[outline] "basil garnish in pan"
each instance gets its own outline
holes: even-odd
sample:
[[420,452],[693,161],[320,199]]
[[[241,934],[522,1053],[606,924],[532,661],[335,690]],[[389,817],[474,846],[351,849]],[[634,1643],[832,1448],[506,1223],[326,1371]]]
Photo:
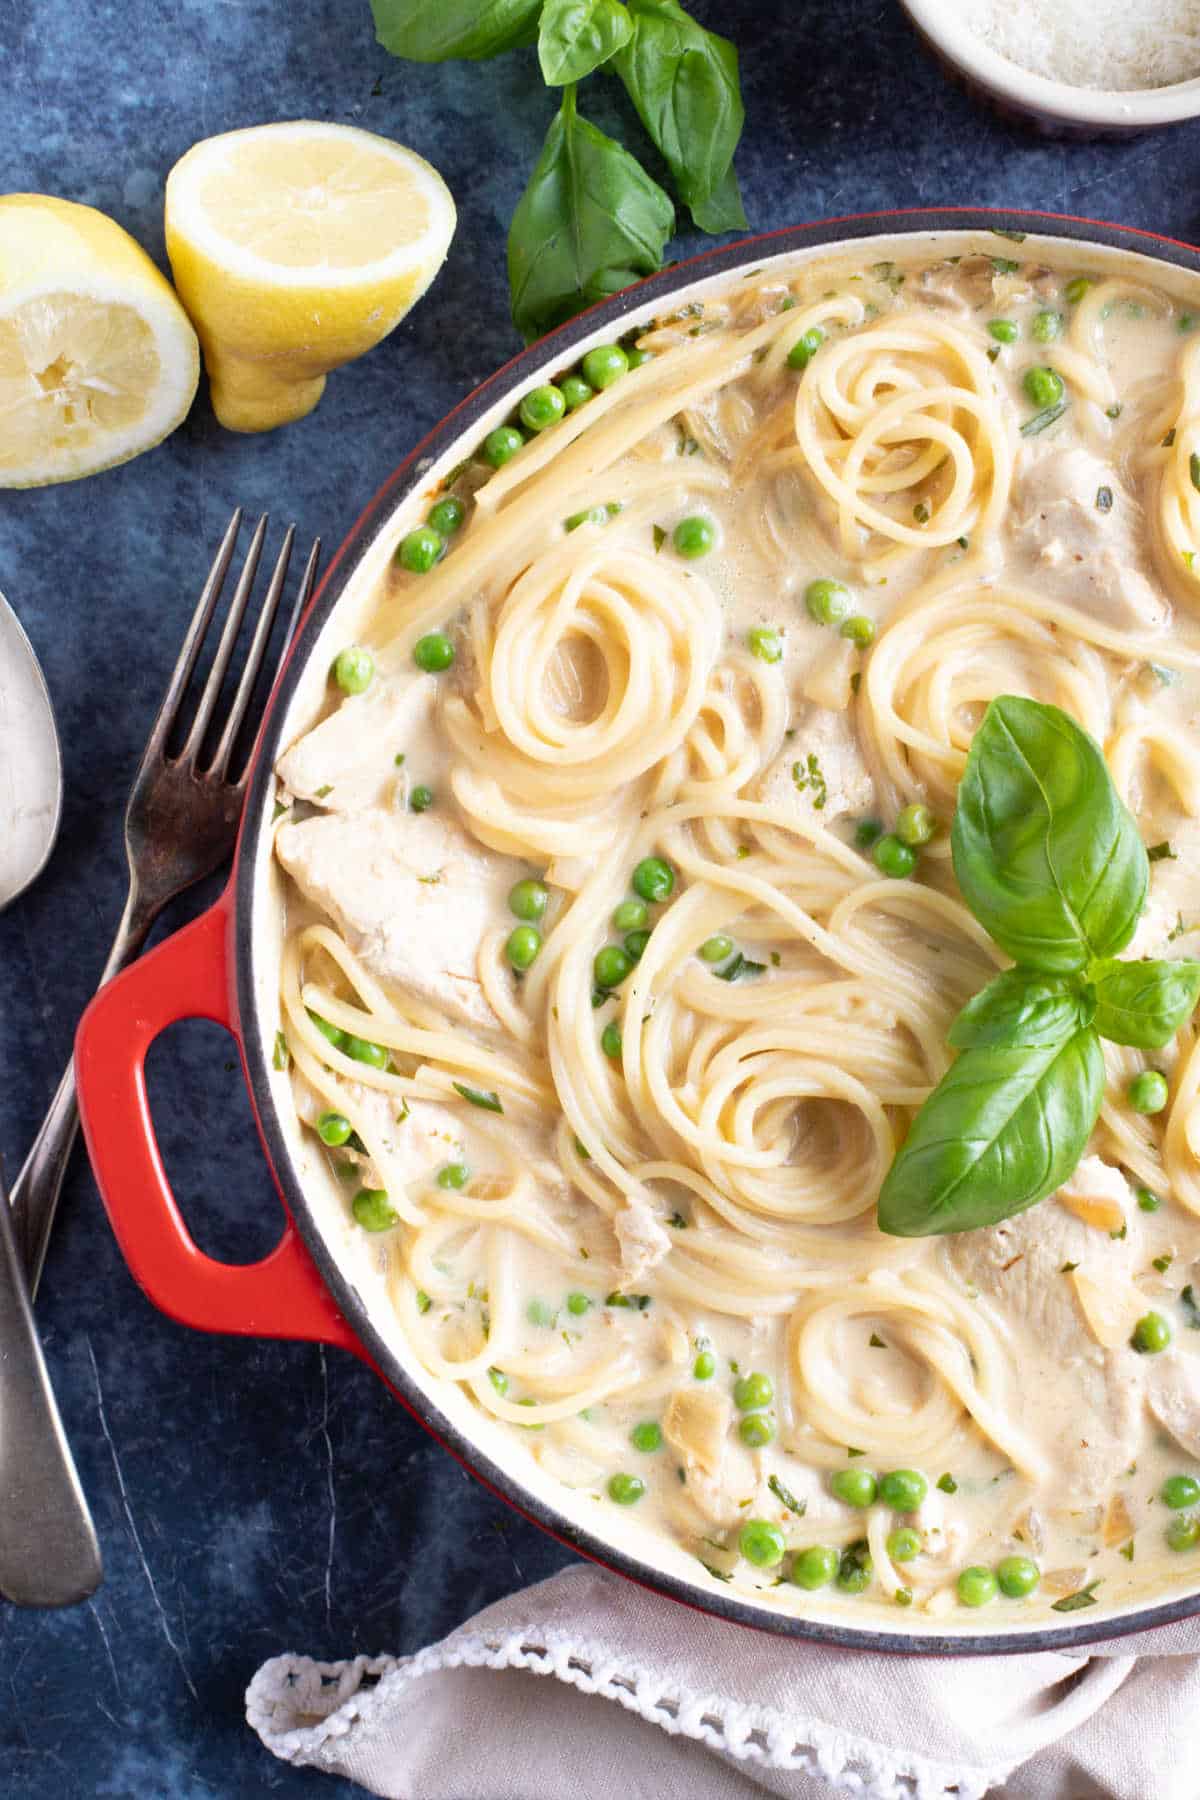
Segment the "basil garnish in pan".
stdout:
[[986,1227],[1035,1205],[1064,1183],[1082,1157],[1100,1110],[1105,1085],[1101,1038],[1142,1048],[1162,1048],[1190,1015],[1200,997],[1200,962],[1115,960],[1132,937],[1145,902],[1149,877],[1147,853],[1095,742],[1061,710],[1023,697],[1003,696],[990,703],[967,758],[952,833],[953,866],[966,904],[1017,966],[999,975],[964,1007],[950,1028],[949,1043],[961,1053],[923,1105],[879,1192],[878,1220],[885,1233],[920,1236]]

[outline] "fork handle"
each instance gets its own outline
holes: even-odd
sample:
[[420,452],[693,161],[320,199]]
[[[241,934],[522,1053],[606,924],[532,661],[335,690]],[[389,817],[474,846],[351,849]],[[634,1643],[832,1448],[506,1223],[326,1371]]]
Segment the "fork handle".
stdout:
[[0,1183],[0,1412],[3,1424],[0,1447],[0,1596],[17,1605],[39,1607],[71,1605],[88,1597],[101,1584],[102,1568],[98,1543],[63,1429],[35,1330],[32,1311],[3,1188]]
[[[36,1296],[61,1190],[79,1126],[74,1060],[67,1065],[41,1127],[20,1170],[10,1196],[13,1234],[24,1267],[30,1299]],[[103,986],[140,953],[159,909],[145,906],[135,885],[131,883],[123,914],[97,986]]]

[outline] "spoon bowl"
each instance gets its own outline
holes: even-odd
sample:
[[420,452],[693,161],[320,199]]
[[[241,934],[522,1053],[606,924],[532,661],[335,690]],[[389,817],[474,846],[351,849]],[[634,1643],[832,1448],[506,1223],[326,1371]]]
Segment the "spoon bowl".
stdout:
[[60,744],[47,685],[33,647],[9,603],[0,592],[0,911],[9,905],[41,873],[52,851],[61,819],[63,783]]

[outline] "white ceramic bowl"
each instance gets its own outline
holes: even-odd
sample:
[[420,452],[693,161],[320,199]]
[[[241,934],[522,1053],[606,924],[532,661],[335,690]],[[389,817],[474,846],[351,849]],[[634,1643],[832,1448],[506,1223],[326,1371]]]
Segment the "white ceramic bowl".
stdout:
[[997,110],[1031,121],[1047,135],[1082,137],[1124,136],[1200,116],[1200,77],[1162,87],[1132,90],[1095,90],[1052,80],[1028,70],[993,51],[963,22],[955,0],[899,0],[915,27],[947,71]]

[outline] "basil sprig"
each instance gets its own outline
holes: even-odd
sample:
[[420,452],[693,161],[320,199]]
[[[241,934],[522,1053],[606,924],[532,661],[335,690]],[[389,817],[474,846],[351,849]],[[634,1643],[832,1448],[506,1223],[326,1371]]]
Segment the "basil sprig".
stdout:
[[949,1029],[949,1043],[961,1053],[923,1105],[879,1192],[880,1229],[897,1236],[922,1236],[989,1226],[1040,1202],[1068,1179],[1082,1156],[1098,1116],[1105,1086],[1101,1038],[1143,1048],[1162,1048],[1200,1000],[1200,962],[1118,961],[1115,956],[1132,938],[1148,889],[1148,861],[1135,822],[1116,791],[1098,745],[1060,709],[1020,697],[1003,696],[991,702],[971,745],[951,835],[954,867],[966,904],[1017,966],[999,975],[964,1007]]
[[574,85],[601,68],[619,77],[682,202],[699,228],[714,234],[746,227],[733,161],[744,120],[736,51],[729,41],[697,23],[677,0],[371,0],[378,40],[394,55],[423,62],[481,60],[535,44],[545,86],[566,90],[509,231],[508,262],[514,323],[527,339],[535,338],[591,303],[662,267],[664,247],[675,228],[674,209],[666,193],[630,152],[583,119],[576,110]]

